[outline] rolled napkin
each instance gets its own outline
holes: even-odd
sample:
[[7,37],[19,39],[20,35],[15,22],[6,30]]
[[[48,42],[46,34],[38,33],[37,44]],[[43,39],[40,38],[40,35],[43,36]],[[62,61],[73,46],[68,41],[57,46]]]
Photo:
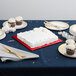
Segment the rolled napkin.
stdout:
[[[1,43],[0,44],[0,57],[2,61],[3,62],[7,60],[17,61],[25,59],[38,58],[39,56],[39,55],[32,53],[28,52],[15,48],[5,45]],[[9,52],[7,51],[9,50],[4,48],[8,48],[12,50],[13,51],[15,52],[13,53],[14,52]],[[14,53],[17,53],[19,55],[23,55],[25,57],[20,57],[15,54]]]

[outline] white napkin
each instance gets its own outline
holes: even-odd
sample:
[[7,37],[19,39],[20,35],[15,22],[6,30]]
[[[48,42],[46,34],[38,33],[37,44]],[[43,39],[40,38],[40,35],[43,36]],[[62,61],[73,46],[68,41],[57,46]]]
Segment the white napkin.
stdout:
[[0,57],[2,61],[3,62],[7,60],[17,61],[25,59],[38,58],[39,56],[39,55],[32,53],[28,52],[18,49],[8,46],[6,47],[8,47],[14,51],[20,54],[25,55],[25,57],[24,58],[20,58],[13,54],[5,52],[3,49],[2,45],[7,46],[1,43],[0,44]]

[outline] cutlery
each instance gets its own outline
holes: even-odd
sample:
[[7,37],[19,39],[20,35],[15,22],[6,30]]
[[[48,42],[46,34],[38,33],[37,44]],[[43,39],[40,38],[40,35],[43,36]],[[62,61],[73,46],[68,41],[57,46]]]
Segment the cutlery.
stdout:
[[20,58],[27,57],[24,55],[22,55],[14,51],[8,47],[3,45],[3,50],[8,53],[12,53],[13,54]]

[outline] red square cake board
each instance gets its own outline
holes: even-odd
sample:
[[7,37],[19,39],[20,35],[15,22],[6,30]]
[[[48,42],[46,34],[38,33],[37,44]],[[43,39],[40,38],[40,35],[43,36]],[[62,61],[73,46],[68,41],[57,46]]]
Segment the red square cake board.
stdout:
[[13,38],[25,46],[32,51],[36,50],[37,49],[45,47],[51,45],[61,42],[63,41],[61,39],[58,39],[58,40],[48,44],[43,45],[38,47],[32,48],[28,45],[19,39],[18,40],[17,35],[15,35],[11,37]]

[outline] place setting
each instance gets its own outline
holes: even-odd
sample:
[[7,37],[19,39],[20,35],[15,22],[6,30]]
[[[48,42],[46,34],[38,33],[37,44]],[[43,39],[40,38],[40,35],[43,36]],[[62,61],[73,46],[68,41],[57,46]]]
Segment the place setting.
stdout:
[[71,25],[69,29],[69,33],[65,32],[66,31],[60,32],[57,33],[62,36],[62,37],[66,39],[65,43],[61,44],[58,48],[58,50],[60,53],[61,54],[67,57],[74,58],[76,58],[76,24],[72,24],[74,25]]
[[0,58],[2,62],[4,62],[8,60],[15,61],[20,61],[26,59],[40,58],[39,57],[39,55],[29,52],[28,52],[24,50],[19,49],[5,45],[5,44],[0,43]]
[[13,18],[9,18],[7,22],[6,20],[2,25],[3,25],[2,29],[7,33],[11,32],[15,32],[17,29],[21,29],[26,27],[27,26],[27,22],[24,21],[22,16],[20,16]]
[[59,21],[45,21],[44,23],[46,28],[50,29],[51,30],[65,30],[69,28],[69,24],[65,22]]
[[[8,60],[14,61],[18,61],[22,60],[27,59],[39,58],[40,56],[38,54],[32,53],[33,50],[34,51],[39,51],[36,49],[45,48],[43,47],[47,48],[47,46],[50,47],[51,45],[55,45],[55,44],[63,42],[63,40],[59,38],[59,35],[64,38],[66,39],[65,43],[60,45],[58,48],[58,52],[63,55],[68,57],[75,58],[76,58],[76,42],[75,44],[76,38],[76,32],[75,27],[76,29],[76,24],[74,24],[70,26],[69,25],[68,23],[60,21],[46,21],[42,24],[44,24],[44,26],[36,27],[30,30],[30,28],[27,32],[26,29],[24,32],[20,32],[10,38],[14,38],[13,39],[8,41],[10,41],[10,45],[13,41],[14,40],[15,42],[15,40],[24,46],[26,47],[24,48],[28,48],[29,51],[32,51],[30,52],[28,52],[24,50],[19,49],[12,47],[9,46],[4,44],[0,43],[0,58],[2,62],[4,62]],[[28,24],[28,23],[24,21],[22,16],[18,16],[14,18],[9,18],[8,20],[4,22],[1,29],[0,30],[0,40],[4,39],[5,38],[6,38],[7,33],[10,34],[10,32],[14,32],[12,33],[16,32],[17,28],[18,29],[26,28]],[[58,35],[53,32],[54,31],[55,31],[59,34]],[[69,29],[69,33],[66,32],[67,29]]]

